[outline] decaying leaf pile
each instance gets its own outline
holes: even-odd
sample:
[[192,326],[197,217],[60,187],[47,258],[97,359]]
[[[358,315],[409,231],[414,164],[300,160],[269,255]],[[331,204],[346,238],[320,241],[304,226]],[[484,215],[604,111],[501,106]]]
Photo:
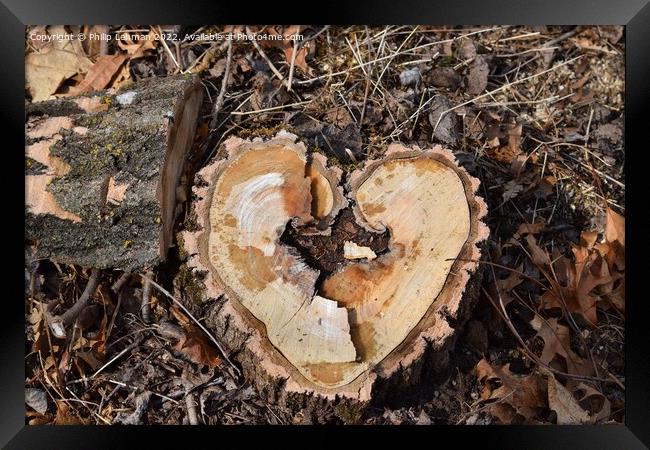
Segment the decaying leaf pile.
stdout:
[[[625,386],[623,353],[625,300],[624,53],[622,26],[534,27],[508,26],[460,27],[362,26],[178,27],[130,26],[32,27],[27,34],[118,33],[124,37],[110,42],[26,40],[27,101],[35,101],[123,87],[136,80],[182,72],[200,74],[207,93],[191,161],[197,171],[217,153],[227,136],[268,137],[285,128],[348,173],[396,141],[428,148],[432,142],[446,145],[471,174],[481,180],[481,194],[488,203],[491,240],[487,245],[481,298],[459,339],[449,373],[433,375],[416,400],[371,410],[348,421],[372,424],[623,423]],[[340,423],[332,411],[291,413],[260,399],[201,326],[208,305],[189,304],[194,282],[183,267],[186,256],[174,249],[167,264],[152,269],[152,276],[170,295],[138,275],[103,271],[87,305],[63,340],[53,336],[46,318],[66,310],[81,296],[92,272],[88,269],[32,259],[30,243],[26,243],[25,287],[27,336],[26,422],[31,424],[248,423]],[[216,32],[266,33],[287,38],[302,33],[304,40],[202,41],[191,37]],[[311,251],[327,265],[329,249],[318,247]],[[189,214],[184,214],[176,229],[193,229]],[[138,30],[147,39],[128,39],[129,30]],[[177,40],[162,37],[177,34]]]

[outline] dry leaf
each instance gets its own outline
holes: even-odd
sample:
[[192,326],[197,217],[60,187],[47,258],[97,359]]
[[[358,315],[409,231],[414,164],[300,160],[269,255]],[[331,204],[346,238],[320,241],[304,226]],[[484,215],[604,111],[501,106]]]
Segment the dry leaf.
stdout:
[[[293,57],[293,41],[290,37],[299,34],[303,31],[300,26],[290,26],[281,33],[274,27],[270,27],[265,30],[269,35],[283,36],[282,40],[271,39],[259,41],[264,46],[280,48],[283,51],[286,62],[290,65]],[[309,48],[306,46],[302,46],[297,50],[294,65],[305,73],[311,76],[313,74],[313,70],[307,65],[306,58],[309,52]]]
[[47,26],[40,25],[32,27],[29,32],[30,39],[28,41],[28,46],[38,51],[39,50],[51,44],[47,39],[48,35],[47,30]]
[[515,270],[510,272],[507,278],[500,280],[498,280],[499,286],[502,291],[510,292],[513,288],[519,285],[523,280],[522,276],[523,264]]
[[519,154],[513,159],[511,165],[510,170],[513,176],[517,178],[521,174],[525,167],[528,156],[525,154]]
[[571,39],[576,46],[583,50],[590,50],[603,53],[612,55],[617,53],[615,51],[603,46],[596,45],[591,39],[579,37]]
[[77,351],[76,356],[85,362],[89,366],[92,371],[96,371],[98,369],[103,365],[103,361],[100,361],[97,357],[94,352],[90,351]]
[[191,322],[189,318],[174,305],[171,309],[172,313],[184,330],[186,334],[176,344],[175,349],[189,357],[195,363],[207,365],[211,367],[216,367],[220,365],[222,361],[218,356],[217,351],[210,342],[203,331],[198,328]]
[[548,374],[548,398],[549,408],[557,413],[557,425],[578,425],[590,422],[590,415],[583,409],[582,409],[569,390],[559,383],[552,373]]
[[529,234],[533,234],[533,235],[541,233],[545,227],[545,221],[542,219],[532,224],[526,223],[522,223],[519,227],[516,233],[515,237],[524,235]]
[[133,36],[129,33],[125,33],[117,32],[120,38],[117,42],[119,47],[127,53],[130,57],[130,60],[144,56],[146,50],[156,49],[155,45],[157,34],[152,30],[146,35],[139,35],[140,39],[133,39]]
[[515,271],[511,271],[505,279],[497,279],[495,283],[491,283],[488,287],[490,294],[493,298],[500,298],[503,303],[504,307],[511,303],[514,299],[510,291],[523,282],[522,275],[523,265],[520,265]]
[[119,73],[124,63],[127,59],[127,55],[121,54],[99,56],[97,60],[89,70],[84,79],[79,85],[70,89],[70,95],[76,95],[87,92],[106,89],[111,86],[111,81],[117,73]]
[[430,111],[428,115],[429,122],[433,128],[433,137],[438,140],[446,144],[455,145],[459,138],[458,125],[459,121],[458,116],[454,113],[450,113],[450,110],[453,106],[451,102],[446,96],[436,94],[430,107]]
[[504,186],[504,191],[502,195],[504,203],[516,197],[519,193],[523,191],[523,186],[519,183],[514,180],[509,180]]
[[611,42],[613,44],[617,43],[623,36],[624,26],[611,25],[607,26],[598,26],[601,35]]
[[577,395],[579,404],[590,412],[593,424],[601,421],[606,420],[610,417],[611,411],[611,405],[609,400],[600,392],[591,386],[581,382],[572,389]]
[[549,267],[551,263],[550,259],[548,255],[537,243],[535,237],[531,234],[526,234],[526,240],[531,256],[532,261],[538,266],[543,269]]
[[[515,123],[507,123],[505,132],[502,131],[497,124],[490,127],[487,134],[488,143],[491,148],[487,153],[490,157],[499,161],[512,165],[517,169],[517,160],[518,156],[522,155],[521,144],[522,125]],[[498,148],[494,148],[500,145],[499,138],[507,138],[507,144]],[[519,166],[523,162],[519,160]]]
[[[522,416],[528,421],[533,421],[537,414],[537,409],[546,407],[546,395],[543,381],[537,373],[526,376],[517,376],[511,373],[508,364],[498,368],[492,367],[486,359],[481,359],[475,368],[478,381],[483,385],[481,396],[482,400],[501,400],[488,408],[490,413],[496,417],[504,424],[512,423],[517,414]],[[494,388],[496,382],[502,383],[499,387]]]
[[[547,309],[565,306],[570,313],[582,315],[592,327],[597,325],[597,315],[596,306],[602,295],[610,295],[612,305],[624,305],[624,297],[619,285],[623,282],[624,273],[618,270],[619,264],[624,267],[624,249],[619,242],[620,224],[618,228],[612,223],[610,232],[611,239],[616,239],[612,243],[596,244],[595,234],[591,232],[583,232],[581,239],[581,245],[572,247],[574,261],[562,256],[554,265],[559,284],[553,281],[553,287],[542,296],[543,307]],[[624,240],[624,229],[620,238]]]
[[109,42],[103,37],[98,39],[94,38],[89,38],[92,34],[100,36],[103,34],[105,36],[109,35],[110,30],[107,25],[83,25],[81,30],[87,39],[83,42],[83,46],[88,56],[92,58],[99,55],[103,44],[107,50]]
[[190,358],[193,362],[211,367],[216,367],[221,364],[221,360],[217,355],[217,351],[208,340],[202,330],[192,327],[186,327],[186,336],[178,342],[175,348]]
[[587,376],[593,375],[593,366],[572,351],[570,344],[570,332],[569,328],[558,323],[558,319],[552,318],[544,320],[540,316],[536,315],[530,323],[530,324],[537,333],[536,336],[540,337],[544,343],[543,350],[539,358],[543,363],[551,366],[557,355],[561,356],[566,364],[566,373]]
[[466,85],[468,94],[477,95],[483,93],[487,86],[488,82],[488,76],[490,71],[488,63],[482,55],[477,55],[470,66],[466,78]]
[[44,425],[50,423],[52,420],[52,415],[49,414],[45,415],[41,415],[35,412],[36,416],[31,416],[28,411],[27,417],[31,417],[28,423],[30,426],[37,425]]
[[83,425],[84,421],[79,418],[65,401],[61,400],[56,400],[57,407],[57,411],[56,416],[54,420],[54,425]]
[[[26,84],[34,102],[45,100],[55,93],[63,81],[79,73],[84,73],[92,66],[92,61],[85,56],[79,40],[53,40],[38,52],[30,53],[26,56]],[[68,35],[63,26],[51,27],[49,35]]]
[[625,219],[614,211],[608,207],[606,214],[607,218],[605,234],[606,241],[609,243],[618,242],[621,246],[625,247]]

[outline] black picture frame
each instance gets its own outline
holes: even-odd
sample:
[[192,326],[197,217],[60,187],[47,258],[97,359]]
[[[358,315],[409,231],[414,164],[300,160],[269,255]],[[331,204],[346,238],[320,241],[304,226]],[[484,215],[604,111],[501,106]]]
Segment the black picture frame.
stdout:
[[[1,122],[8,131],[3,134],[6,151],[1,155],[9,161],[2,172],[4,204],[14,209],[5,213],[5,222],[20,227],[24,201],[24,173],[16,167],[25,161],[16,149],[24,146],[24,50],[25,26],[36,24],[127,23],[221,23],[442,24],[545,24],[549,25],[616,24],[626,26],[626,193],[627,250],[626,385],[625,426],[557,426],[419,427],[415,428],[379,427],[360,429],[354,427],[312,428],[257,427],[254,433],[243,427],[183,427],[122,427],[25,427],[24,373],[24,311],[19,300],[23,295],[22,270],[13,258],[24,254],[24,249],[8,225],[4,238],[6,267],[3,271],[3,297],[0,309],[0,443],[8,449],[119,448],[140,446],[134,434],[145,434],[147,448],[190,446],[200,448],[225,445],[226,436],[243,441],[264,431],[272,445],[340,445],[351,430],[375,437],[381,442],[408,445],[426,442],[438,446],[444,442],[459,448],[475,444],[481,448],[544,449],[548,448],[587,449],[635,449],[650,446],[650,328],[643,312],[646,262],[650,245],[643,233],[650,229],[644,206],[647,202],[644,172],[647,168],[649,148],[644,133],[645,110],[650,103],[650,0],[582,0],[569,2],[560,0],[443,0],[424,2],[409,0],[373,2],[313,2],[308,5],[285,2],[258,6],[248,3],[160,0],[155,2],[64,0],[1,0],[0,7]],[[315,432],[322,435],[315,439],[306,435],[286,440],[288,431],[298,434]],[[199,437],[207,440],[199,444]],[[403,435],[413,433],[412,438]]]

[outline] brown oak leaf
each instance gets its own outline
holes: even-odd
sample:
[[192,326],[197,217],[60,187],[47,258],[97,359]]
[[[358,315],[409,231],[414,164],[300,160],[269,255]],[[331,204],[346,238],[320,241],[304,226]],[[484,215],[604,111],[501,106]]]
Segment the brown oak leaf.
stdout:
[[519,376],[512,373],[509,368],[509,364],[494,368],[485,358],[480,360],[475,369],[478,381],[483,385],[481,400],[496,400],[495,404],[490,404],[488,409],[491,414],[505,424],[509,424],[516,420],[518,415],[523,417],[526,422],[535,422],[539,408],[546,407],[546,386],[540,375],[534,374],[523,376]]
[[536,336],[540,337],[544,343],[543,349],[539,358],[543,363],[554,367],[557,354],[561,357],[566,367],[555,367],[572,374],[576,374],[585,376],[589,376],[593,374],[593,366],[584,359],[579,356],[571,349],[570,342],[570,329],[566,326],[559,324],[557,319],[553,318],[544,320],[537,314],[530,323],[533,328],[537,332]]

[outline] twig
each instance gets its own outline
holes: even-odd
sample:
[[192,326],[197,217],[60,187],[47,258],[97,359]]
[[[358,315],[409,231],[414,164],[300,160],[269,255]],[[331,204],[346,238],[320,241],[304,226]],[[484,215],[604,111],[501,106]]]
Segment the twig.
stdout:
[[227,85],[229,81],[230,77],[230,68],[232,59],[233,49],[232,40],[229,40],[228,43],[226,64],[221,86],[220,91],[217,98],[213,109],[212,116],[212,120],[209,127],[214,129],[216,127],[218,114],[221,109],[227,89]]
[[390,66],[395,57],[399,55],[401,50],[404,46],[410,39],[419,27],[415,26],[411,32],[404,40],[388,61],[379,75],[372,92],[371,95],[373,95],[381,81],[384,74]]
[[[279,79],[286,85],[286,81],[283,76],[275,66],[267,55],[257,42],[255,38],[251,42],[258,52],[267,63],[274,74]],[[247,25],[246,31],[249,36],[253,34]]]
[[279,110],[289,107],[303,105],[311,103],[312,99],[307,101],[304,101],[283,105],[276,106],[258,110],[241,112],[237,111],[234,111],[229,114],[234,115],[248,115]]
[[[581,58],[584,55],[580,55],[543,71],[523,78],[506,84],[500,87],[462,103],[442,112],[439,117],[433,130],[435,132],[442,118],[448,113],[468,104],[474,103],[478,100],[492,95],[513,86],[535,78],[555,70],[561,67],[569,64]],[[425,104],[431,101],[434,97],[428,101]]]
[[[185,306],[160,285],[152,280],[149,280],[153,286],[157,288],[161,292],[169,298],[181,308],[197,325],[208,337],[215,345],[221,353],[226,361],[228,362],[237,374],[237,375],[241,375],[241,372],[229,358],[227,354],[223,348],[219,343],[213,336],[203,325],[199,320],[195,318]],[[139,275],[144,279],[147,278],[143,275]]]
[[[298,43],[297,39],[294,39],[293,42],[292,56],[291,57],[289,73],[287,85],[287,89],[289,92],[293,89],[292,88],[293,75],[295,67],[295,62],[298,50]],[[297,33],[301,32],[299,28]]]
[[119,292],[123,287],[129,280],[131,276],[131,272],[124,272],[118,279],[111,287],[111,290],[116,294],[120,293]]
[[88,403],[89,403],[78,398],[78,397],[73,391],[66,387],[66,390],[83,406],[93,415],[103,422],[107,425],[110,425],[111,423],[99,414],[94,411],[93,412],[87,404]]
[[64,323],[67,325],[71,324],[77,317],[86,305],[91,296],[95,291],[98,285],[101,272],[100,269],[93,268],[88,282],[82,294],[76,303],[64,313],[61,317]]
[[456,423],[456,425],[460,425],[471,416],[479,413],[493,406],[506,401],[507,399],[515,394],[516,390],[514,390],[509,393],[493,402],[486,403],[484,402],[483,406],[478,409],[474,411],[471,410],[463,415]]
[[562,41],[574,35],[579,31],[580,31],[580,27],[576,27],[571,30],[559,36],[558,37],[548,41],[543,44],[543,47],[549,47],[553,46]]
[[522,34],[520,35],[512,36],[505,38],[501,38],[496,41],[498,42],[504,42],[508,41],[521,39],[530,37],[537,36],[541,33],[539,32],[530,32],[528,33]]
[[[370,79],[375,65],[371,65],[367,73],[365,73],[366,77],[366,82],[365,86],[363,104],[361,114],[360,113],[359,125],[362,126],[365,115],[368,96],[369,95]],[[365,29],[367,37],[366,39],[368,50],[368,55],[370,58],[370,46],[369,31],[367,25]],[[355,42],[356,40],[356,33],[355,35]],[[359,59],[361,59],[360,54],[359,55]]]
[[[568,373],[555,369],[540,360],[538,356],[533,353],[525,343],[507,314],[500,292],[497,285],[497,294],[499,302],[497,305],[485,288],[481,288],[483,292],[497,311],[502,317],[504,321],[514,336],[522,347],[523,352],[540,366],[556,374],[572,378],[586,381],[607,382],[612,382],[611,380]],[[492,268],[493,278],[494,276],[494,271]]]
[[151,313],[150,302],[152,291],[152,287],[149,278],[153,278],[153,273],[150,269],[146,273],[147,277],[144,282],[141,307],[140,311],[143,322],[147,324],[151,324]]
[[588,122],[585,134],[584,144],[585,148],[585,155],[586,159],[588,159],[588,155],[586,147],[588,146],[588,145],[590,134],[591,125],[594,113],[594,110],[592,106],[590,109],[590,113]]
[[309,42],[314,40],[320,35],[328,30],[330,26],[326,25],[320,30],[316,33],[303,40],[299,43],[299,48],[301,48],[306,44]]
[[[107,382],[117,385],[117,386],[124,387],[136,390],[142,389],[142,388],[119,381],[110,379],[106,379],[106,383]],[[148,391],[152,394],[165,400],[173,402],[174,404],[178,404],[180,403],[176,400],[170,397],[163,394],[157,393],[152,391]]]
[[[48,347],[50,355],[53,361],[56,361],[53,348],[51,335],[50,331],[50,327],[44,326],[48,343]],[[60,369],[59,364],[55,364],[55,367],[57,375],[57,381],[62,389],[63,387],[63,377]],[[43,373],[46,381],[49,381],[49,377],[46,370],[43,366],[41,356],[41,350],[38,351],[39,356],[39,360],[41,360],[41,365],[43,369]],[[47,311],[44,307],[42,302],[38,302],[41,310],[41,314],[45,317],[49,317]],[[56,392],[56,386],[53,386]],[[63,396],[57,391],[62,398]]]
[[[296,84],[308,84],[323,79],[346,74],[350,71],[358,69],[362,66],[366,66],[372,64],[399,56],[400,55],[395,53],[393,54],[378,58],[372,61],[368,61],[360,65],[356,65],[348,69],[322,75],[306,80],[297,81]],[[414,47],[408,50],[411,51],[417,50],[444,43],[451,42],[467,37],[478,34],[496,30],[504,28],[500,26],[498,27],[488,28],[447,39],[439,41],[431,42]]]
[[72,307],[69,308],[66,312],[59,316],[48,317],[48,322],[53,333],[58,338],[65,338],[66,334],[65,327],[74,322],[81,312],[87,305],[88,301],[97,288],[101,272],[99,269],[93,268],[88,282],[82,294]]
[[106,333],[105,342],[108,342],[112,331],[115,324],[116,318],[121,306],[122,297],[121,292],[118,296],[117,303],[115,308],[112,314],[111,319],[106,329]]
[[89,381],[93,379],[114,362],[125,354],[131,351],[143,342],[146,336],[142,336],[130,344],[121,351],[102,366],[94,372],[91,376],[87,377],[83,377],[78,379],[67,382],[66,385],[75,384]]
[[174,56],[171,50],[164,39],[162,31],[160,27],[158,27],[158,32],[156,32],[154,28],[153,31],[157,34],[158,34],[159,39],[164,48],[167,52],[179,71],[183,70]]
[[185,403],[187,408],[187,414],[188,420],[190,425],[200,425],[196,409],[197,404],[195,396],[191,391],[191,388],[186,387]]
[[203,52],[199,57],[192,62],[188,68],[180,73],[190,73],[196,66],[200,64],[199,69],[195,72],[200,72],[206,68],[209,64],[211,60],[216,53],[224,50],[228,44],[229,40],[219,45],[218,42],[213,43],[210,47]]

